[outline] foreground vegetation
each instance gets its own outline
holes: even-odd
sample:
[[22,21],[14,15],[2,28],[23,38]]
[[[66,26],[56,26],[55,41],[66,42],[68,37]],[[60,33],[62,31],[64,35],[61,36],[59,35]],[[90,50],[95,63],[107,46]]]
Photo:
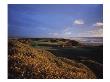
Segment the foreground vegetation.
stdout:
[[[73,59],[71,60],[67,58],[63,57],[58,57],[53,54],[54,53],[49,52],[50,48],[52,50],[53,46],[55,48],[64,48],[73,47],[73,45],[79,47],[77,46],[82,45],[79,42],[73,41],[72,42],[68,40],[68,41],[63,39],[58,42],[58,44],[55,43],[57,43],[56,40],[52,40],[52,44],[51,41],[47,40],[50,42],[45,41],[45,42],[41,44],[40,42],[43,42],[40,40],[39,42],[39,39],[32,40],[16,39],[9,39],[8,46],[8,78],[13,79],[11,78],[15,78],[19,79],[20,78],[25,79],[23,78],[32,79],[93,79],[97,78],[95,74],[92,71],[92,70],[82,63],[80,62],[82,61],[77,61]],[[48,47],[49,50],[43,49],[44,46]],[[81,60],[84,62],[86,61]],[[40,47],[42,48],[37,48]],[[50,46],[47,46],[48,45]]]

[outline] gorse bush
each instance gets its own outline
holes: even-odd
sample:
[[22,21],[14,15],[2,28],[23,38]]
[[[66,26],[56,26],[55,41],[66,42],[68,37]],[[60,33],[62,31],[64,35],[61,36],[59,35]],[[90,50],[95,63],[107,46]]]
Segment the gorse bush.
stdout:
[[8,48],[8,78],[20,78],[25,79],[23,78],[30,79],[92,79],[96,78],[96,77],[92,71],[89,68],[82,64],[72,60],[65,58],[61,57],[57,57],[51,53],[47,51],[41,49],[37,49],[29,45],[24,43],[24,42],[17,40],[12,40],[14,39],[10,40],[9,39]]

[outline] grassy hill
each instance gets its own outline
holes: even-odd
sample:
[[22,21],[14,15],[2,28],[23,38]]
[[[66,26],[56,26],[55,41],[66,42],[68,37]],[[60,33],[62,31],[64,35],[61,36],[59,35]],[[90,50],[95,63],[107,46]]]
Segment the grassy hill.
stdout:
[[18,79],[20,78],[25,79],[23,78],[32,79],[64,79],[94,79],[96,78],[95,74],[86,66],[80,62],[74,61],[76,60],[72,60],[62,57],[57,57],[53,54],[50,52],[43,49],[36,48],[32,46],[24,41],[9,39],[8,46],[8,78],[13,79],[11,78]]

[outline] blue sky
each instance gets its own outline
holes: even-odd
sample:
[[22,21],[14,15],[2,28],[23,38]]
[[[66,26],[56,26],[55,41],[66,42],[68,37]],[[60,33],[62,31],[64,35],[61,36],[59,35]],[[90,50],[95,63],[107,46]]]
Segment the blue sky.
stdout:
[[103,5],[99,4],[50,4],[37,4],[33,5],[29,4],[9,4],[8,7],[8,31],[9,37],[27,37],[31,38],[42,37],[58,37],[62,38],[75,37],[102,37],[103,35]]

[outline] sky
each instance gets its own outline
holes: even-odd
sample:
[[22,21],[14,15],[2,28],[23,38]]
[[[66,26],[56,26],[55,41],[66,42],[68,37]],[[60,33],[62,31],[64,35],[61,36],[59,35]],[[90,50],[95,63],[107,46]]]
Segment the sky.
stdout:
[[33,38],[46,38],[50,37],[55,38],[61,38],[78,37],[102,37],[103,35],[103,5],[101,4],[9,4],[8,7],[8,36],[11,37],[22,37]]

